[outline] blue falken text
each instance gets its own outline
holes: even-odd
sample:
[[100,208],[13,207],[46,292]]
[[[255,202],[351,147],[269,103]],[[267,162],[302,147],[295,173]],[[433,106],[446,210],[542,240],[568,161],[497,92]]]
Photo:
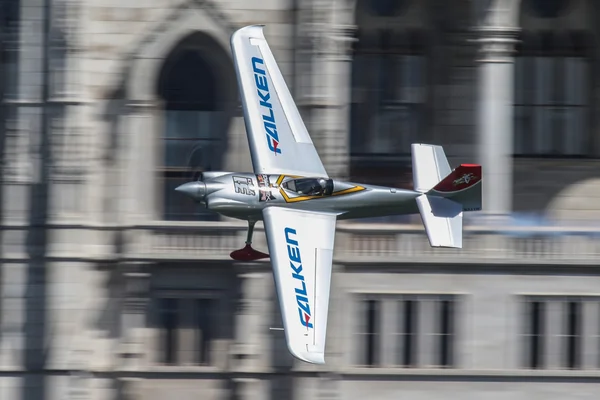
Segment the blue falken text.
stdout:
[[307,291],[306,285],[302,271],[302,263],[298,243],[299,242],[290,236],[296,236],[296,230],[292,228],[286,227],[285,232],[288,253],[292,272],[292,276],[297,282],[297,286],[295,290],[297,304],[298,306],[299,318],[302,325],[309,329],[313,329],[313,323],[310,321],[311,317],[311,313]]
[[270,150],[276,154],[281,154],[281,150],[279,147],[279,141],[276,123],[272,105],[270,102],[270,94],[265,70],[260,67],[259,64],[264,66],[264,62],[261,58],[253,57],[252,62],[255,81],[257,89],[257,93],[260,99],[259,104],[265,109],[262,115],[263,122],[266,134],[267,142]]

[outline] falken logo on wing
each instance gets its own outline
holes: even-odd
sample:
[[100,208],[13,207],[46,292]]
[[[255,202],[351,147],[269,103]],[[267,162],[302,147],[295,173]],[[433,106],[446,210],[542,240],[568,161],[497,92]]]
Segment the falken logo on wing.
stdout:
[[466,174],[465,174],[461,177],[453,181],[453,185],[456,186],[460,184],[468,184],[473,180],[477,179],[477,177],[475,177],[473,173],[468,173]]
[[306,285],[302,271],[302,263],[298,245],[298,241],[289,237],[292,235],[296,236],[296,230],[292,228],[286,227],[285,232],[287,247],[290,263],[290,267],[292,271],[292,277],[297,281],[297,285],[295,289],[295,294],[298,308],[299,318],[302,325],[308,329],[312,329],[314,324],[310,322],[311,318],[311,313],[308,296]]
[[260,106],[264,108],[262,116],[268,147],[275,154],[281,154],[281,150],[279,147],[279,141],[276,123],[272,105],[270,102],[270,94],[265,70],[259,67],[259,64],[264,65],[264,61],[260,58],[254,56],[252,59],[252,63],[257,91],[260,100],[259,102]]

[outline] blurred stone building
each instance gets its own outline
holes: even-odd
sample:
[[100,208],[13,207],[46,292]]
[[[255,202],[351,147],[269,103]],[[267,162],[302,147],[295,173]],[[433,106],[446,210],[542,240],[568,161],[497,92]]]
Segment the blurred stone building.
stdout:
[[[598,206],[600,81],[598,77],[600,4],[592,0],[129,0],[1,0],[0,5],[1,260],[0,273],[0,399],[22,400],[95,399],[400,399],[494,398],[597,399],[600,388],[600,303]],[[266,23],[265,33],[331,176],[411,188],[410,142],[442,143],[451,162],[481,162],[486,173],[484,208],[489,214],[531,213],[564,222],[560,227],[518,224],[522,219],[491,226],[476,219],[467,221],[464,250],[431,250],[418,220],[357,221],[338,224],[326,364],[320,368],[294,361],[286,350],[280,320],[269,262],[242,264],[231,262],[228,253],[244,244],[245,224],[217,218],[174,193],[173,188],[204,170],[252,170],[229,46],[230,35],[242,25]],[[255,247],[265,249],[264,235],[258,233]]]

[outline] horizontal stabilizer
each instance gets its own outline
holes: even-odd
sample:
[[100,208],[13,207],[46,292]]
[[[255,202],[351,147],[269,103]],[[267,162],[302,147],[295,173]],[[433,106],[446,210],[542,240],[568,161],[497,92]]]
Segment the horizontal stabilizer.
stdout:
[[463,212],[470,211],[478,211],[482,209],[482,166],[475,164],[462,164],[453,170],[451,170],[442,146],[423,144],[412,144],[412,158],[414,189],[421,194],[416,200],[431,247],[439,247],[462,248],[463,224]]
[[431,196],[424,194],[416,199],[430,245],[433,247],[439,247],[462,248],[462,219],[463,215],[462,210],[462,205],[449,199],[440,197]]

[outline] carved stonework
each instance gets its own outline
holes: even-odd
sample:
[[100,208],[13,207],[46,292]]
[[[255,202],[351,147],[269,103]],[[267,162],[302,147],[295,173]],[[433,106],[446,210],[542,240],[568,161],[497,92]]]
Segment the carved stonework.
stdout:
[[71,360],[68,367],[70,371],[68,378],[68,393],[67,398],[71,400],[87,400],[91,398],[91,389],[90,384],[92,375],[89,371],[90,355],[90,351],[75,349],[70,355]]
[[31,153],[30,143],[31,141],[31,133],[29,129],[22,129],[19,125],[19,120],[11,119],[6,122],[5,133],[6,131],[5,164],[4,178],[7,183],[27,183],[31,181],[32,176]]
[[144,115],[151,114],[155,112],[160,111],[164,108],[164,105],[157,101],[149,100],[145,100],[127,99],[126,104],[128,115]]
[[75,54],[78,49],[78,41],[81,36],[79,30],[79,2],[74,0],[53,1],[51,12],[50,47],[49,51],[50,55],[50,64],[51,96],[56,97],[63,97],[72,96],[77,89],[77,84],[76,80],[77,72],[74,64],[75,60]]
[[320,24],[310,24],[310,26],[302,36],[299,41],[299,48],[304,51],[309,51],[314,56],[326,56],[333,59],[347,61],[351,60],[352,49],[353,43],[357,40],[355,36],[356,29],[356,25],[346,25],[328,26]]
[[339,25],[333,27],[333,42],[334,50],[333,54],[341,61],[352,61],[352,48],[354,43],[358,40],[355,35],[357,29],[357,25]]
[[143,312],[150,296],[150,274],[144,271],[144,265],[136,264],[129,264],[125,266],[124,278],[125,280],[125,301],[124,305],[127,312]]
[[475,40],[479,47],[479,54],[478,61],[486,63],[494,62],[503,63],[509,63],[513,62],[515,48],[517,41],[517,37],[519,30],[515,28],[497,28],[491,27],[489,28],[481,28],[476,30],[477,37]]
[[53,37],[60,37],[69,47],[74,49],[76,46],[79,33],[80,5],[80,2],[75,0],[55,0],[52,5],[51,14],[51,33]]
[[51,123],[52,163],[51,168],[54,178],[63,179],[73,179],[80,178],[84,173],[83,151],[84,152],[83,134],[82,130],[69,124],[69,120],[67,116],[60,116],[53,119]]

